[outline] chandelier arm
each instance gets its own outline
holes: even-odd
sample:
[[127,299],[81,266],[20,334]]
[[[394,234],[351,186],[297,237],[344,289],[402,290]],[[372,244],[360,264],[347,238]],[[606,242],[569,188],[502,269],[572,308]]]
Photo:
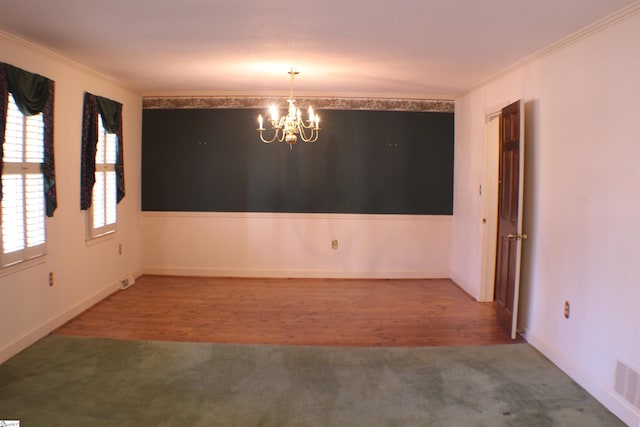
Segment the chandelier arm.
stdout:
[[286,132],[283,131],[278,139],[278,143],[279,141],[280,143],[284,141],[286,136]]
[[304,125],[302,122],[298,122],[297,127],[297,129],[300,135],[301,139],[305,142],[309,142],[309,140],[313,137],[313,133],[312,131],[311,135],[307,136]]
[[311,129],[311,133],[307,136],[305,129],[310,129],[308,128],[303,126],[299,126],[299,132],[301,139],[305,142],[315,142],[318,138],[319,133],[318,130],[320,129],[315,128],[315,127]]
[[[257,129],[259,132],[260,137],[262,141],[263,142],[268,144],[274,142],[277,138],[279,133],[279,129],[276,129],[273,138],[269,139],[265,139],[263,135],[263,133],[264,129]],[[282,140],[279,140],[279,142],[282,142]]]
[[315,125],[313,121],[309,120],[306,120],[310,123],[305,125],[303,120],[300,121],[300,126],[305,129],[314,129],[315,127]]
[[314,135],[313,139],[310,139],[308,142],[312,143],[317,141],[319,134],[318,129],[316,129]]

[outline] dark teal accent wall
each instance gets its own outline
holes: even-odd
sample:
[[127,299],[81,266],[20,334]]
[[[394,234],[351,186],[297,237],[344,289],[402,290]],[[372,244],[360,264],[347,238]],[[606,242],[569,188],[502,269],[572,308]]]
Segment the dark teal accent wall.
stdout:
[[142,157],[142,211],[259,212],[390,214],[452,215],[453,207],[454,113],[334,110],[320,111],[322,132],[316,143],[297,142],[292,149],[285,143],[263,144],[257,134],[257,115],[265,111],[253,109],[145,109],[143,113]]

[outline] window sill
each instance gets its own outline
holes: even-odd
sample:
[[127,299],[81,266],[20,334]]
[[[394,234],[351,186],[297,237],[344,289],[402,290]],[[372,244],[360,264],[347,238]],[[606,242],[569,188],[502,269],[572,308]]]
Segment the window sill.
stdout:
[[113,240],[115,237],[116,230],[112,230],[103,234],[93,237],[89,237],[85,240],[85,244],[87,247],[96,245],[106,241]]
[[17,262],[8,266],[0,268],[0,278],[11,275],[24,270],[29,269],[38,265],[45,263],[46,259],[46,254],[43,254],[36,257],[26,260]]

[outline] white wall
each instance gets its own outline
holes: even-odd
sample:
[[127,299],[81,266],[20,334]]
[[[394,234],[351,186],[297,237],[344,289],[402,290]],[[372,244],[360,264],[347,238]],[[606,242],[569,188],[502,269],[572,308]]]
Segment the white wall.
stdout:
[[[626,422],[634,426],[640,424],[640,412],[618,396],[613,389],[616,360],[622,360],[640,372],[640,288],[638,284],[637,265],[640,255],[640,77],[640,56],[637,42],[640,38],[640,14],[636,13],[598,31],[585,32],[583,36],[546,53],[485,84],[456,100],[456,147],[452,274],[472,295],[479,295],[482,226],[481,217],[482,199],[477,193],[484,167],[483,146],[485,116],[489,111],[521,98],[525,101],[526,137],[525,232],[530,236],[524,245],[520,325],[530,342]],[[571,317],[565,320],[562,315],[564,300],[571,303]]]
[[[288,277],[393,277],[398,278],[449,277],[450,269],[451,216],[386,215],[272,214],[248,213],[150,213],[143,213],[141,220],[145,273],[226,276]],[[331,249],[332,240],[338,240],[338,249]]]
[[[38,263],[23,269],[6,269],[0,272],[0,363],[37,340],[115,290],[120,278],[127,274],[138,274],[141,270],[141,256],[138,219],[140,194],[140,145],[142,100],[140,96],[87,69],[0,33],[0,61],[43,75],[55,81],[54,140],[58,207],[53,217],[46,220],[47,236],[47,255]],[[118,206],[119,224],[115,236],[88,246],[85,242],[85,215],[80,209],[80,145],[83,95],[85,91],[110,98],[123,104],[123,129],[126,196]],[[54,287],[48,285],[49,271],[54,273]],[[118,244],[123,244],[123,255],[118,255]]]

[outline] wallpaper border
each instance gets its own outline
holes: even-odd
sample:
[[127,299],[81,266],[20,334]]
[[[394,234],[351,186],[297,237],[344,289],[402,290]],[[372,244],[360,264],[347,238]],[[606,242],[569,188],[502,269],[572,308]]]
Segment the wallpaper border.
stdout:
[[[296,99],[298,105],[304,106],[310,104],[317,110],[361,110],[384,111],[407,111],[453,113],[455,109],[455,102],[451,100],[431,100],[372,98],[336,98],[314,97],[300,97]],[[143,97],[143,109],[222,109],[267,108],[270,104],[286,105],[286,97]]]

